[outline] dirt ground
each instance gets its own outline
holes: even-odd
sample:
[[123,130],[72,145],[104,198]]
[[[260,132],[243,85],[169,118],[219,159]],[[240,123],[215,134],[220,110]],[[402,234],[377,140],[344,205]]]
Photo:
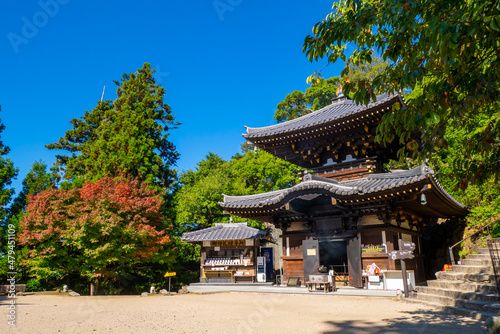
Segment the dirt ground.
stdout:
[[157,295],[144,297],[134,296],[100,297],[73,297],[65,295],[30,295],[17,297],[15,313],[16,323],[15,328],[8,324],[9,299],[0,296],[0,333],[121,333],[287,333],[438,333],[442,334],[475,333],[486,333],[484,322],[444,313],[423,305],[406,303],[386,298],[352,297],[316,294],[300,295],[282,294],[234,293],[192,294],[167,296]]

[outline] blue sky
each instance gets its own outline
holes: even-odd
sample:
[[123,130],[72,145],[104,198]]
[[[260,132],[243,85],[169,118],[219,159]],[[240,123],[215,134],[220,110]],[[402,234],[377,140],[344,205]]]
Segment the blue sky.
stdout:
[[[226,159],[239,152],[245,125],[254,127],[274,124],[273,116],[277,104],[291,91],[307,89],[306,78],[325,63],[310,63],[302,52],[303,41],[316,23],[324,18],[331,8],[332,1],[268,1],[231,0],[163,1],[26,0],[4,2],[0,17],[1,74],[0,79],[0,118],[6,127],[0,139],[12,149],[8,156],[20,171],[14,187],[20,191],[22,180],[35,161],[41,159],[51,166],[57,152],[46,149],[43,145],[55,142],[71,127],[69,121],[95,106],[106,86],[105,99],[114,99],[116,95],[113,81],[140,68],[147,61],[157,70],[156,79],[166,90],[166,101],[172,108],[173,114],[182,125],[171,133],[171,138],[181,155],[176,168],[180,170],[192,169],[211,150]],[[327,77],[340,74],[341,64],[328,66],[324,73]]]

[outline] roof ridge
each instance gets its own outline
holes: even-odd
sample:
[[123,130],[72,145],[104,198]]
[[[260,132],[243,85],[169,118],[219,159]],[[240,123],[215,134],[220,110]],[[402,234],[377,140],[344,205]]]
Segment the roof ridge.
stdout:
[[[282,132],[290,132],[309,126],[322,124],[337,119],[348,116],[353,113],[363,110],[367,110],[383,103],[391,99],[399,97],[399,94],[390,94],[384,93],[376,97],[376,101],[370,101],[368,105],[358,104],[355,101],[347,99],[330,104],[320,109],[294,119],[280,123],[262,127],[251,127],[245,126],[247,132],[242,136],[252,138],[254,134],[258,134],[264,132],[272,131],[276,129],[283,128]],[[308,123],[294,127],[293,127],[296,123],[300,123],[323,114],[337,111],[331,109],[337,109],[338,112],[323,119],[321,119],[314,123]],[[358,107],[345,114],[341,113],[342,107],[348,106],[352,106],[353,105]]]

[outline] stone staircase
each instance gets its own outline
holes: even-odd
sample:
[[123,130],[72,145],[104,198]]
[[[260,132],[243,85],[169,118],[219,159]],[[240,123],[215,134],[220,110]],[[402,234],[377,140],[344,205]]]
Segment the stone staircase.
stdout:
[[[488,248],[483,248],[477,247],[468,258],[461,261],[461,265],[454,265],[452,271],[438,272],[436,274],[437,279],[427,282],[428,286],[416,286],[416,292],[411,292],[406,301],[411,302],[425,303],[441,309],[447,310],[453,313],[478,319],[485,319],[490,316],[495,316],[500,315],[500,302],[492,262]],[[496,238],[493,242],[500,246],[500,239]]]

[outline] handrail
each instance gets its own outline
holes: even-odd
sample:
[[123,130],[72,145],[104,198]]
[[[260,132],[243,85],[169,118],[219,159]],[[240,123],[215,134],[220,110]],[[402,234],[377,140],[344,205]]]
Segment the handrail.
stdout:
[[[451,246],[450,248],[449,246],[449,253],[452,266],[453,265],[455,264],[454,261],[454,259],[452,249],[459,244],[471,237],[484,230],[484,229],[489,227],[491,225],[500,222],[500,219],[490,223],[483,227],[479,230],[465,238]],[[491,236],[491,234],[488,228],[488,232]]]

